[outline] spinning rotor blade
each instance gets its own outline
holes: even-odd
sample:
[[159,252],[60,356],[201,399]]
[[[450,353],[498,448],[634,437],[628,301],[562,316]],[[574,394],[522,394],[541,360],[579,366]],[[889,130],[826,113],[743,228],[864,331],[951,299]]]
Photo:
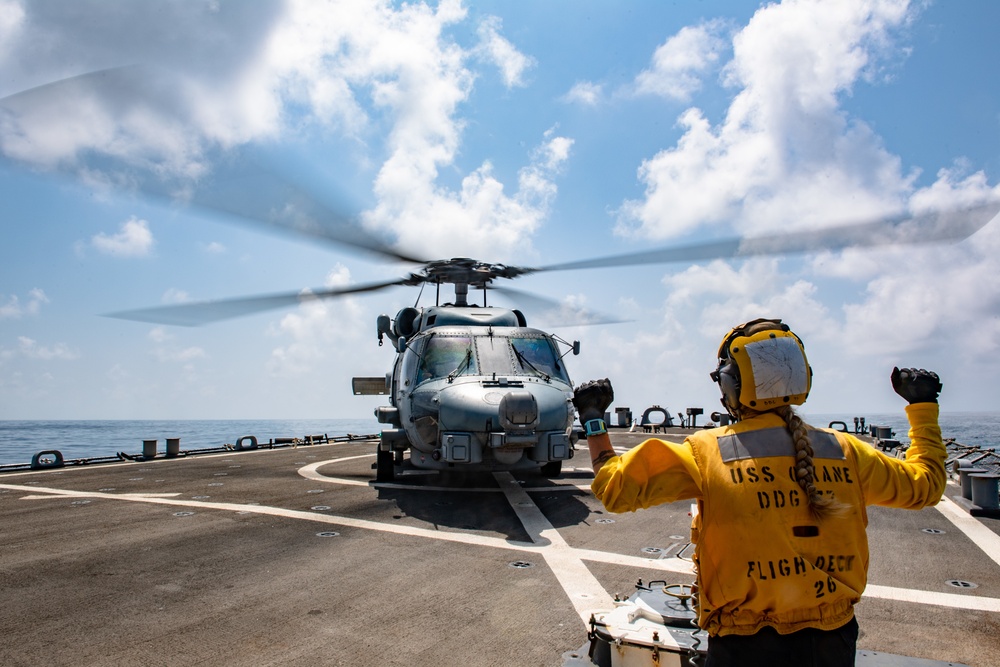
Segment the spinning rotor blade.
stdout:
[[[308,239],[329,242],[338,247],[348,246],[394,260],[416,264],[425,264],[427,260],[395,250],[386,241],[362,228],[353,217],[339,212],[323,202],[320,197],[284,180],[252,159],[247,159],[224,174],[226,179],[217,178],[191,195],[187,201],[199,209],[232,215],[267,229],[288,232]],[[143,188],[144,193],[163,198],[172,198],[169,193],[157,192],[152,188]]]
[[[403,262],[423,264],[427,261],[393,249],[388,242],[362,228],[356,217],[323,200],[329,200],[281,178],[274,169],[263,166],[264,157],[253,157],[245,152],[213,150],[214,172],[196,180],[177,178],[165,180],[161,174],[171,172],[170,155],[159,153],[155,146],[127,156],[113,154],[115,141],[103,140],[112,147],[108,153],[81,145],[77,152],[92,151],[98,156],[103,176],[127,181],[123,189],[137,191],[148,197],[174,205],[181,202],[206,211],[222,213],[268,228],[307,238],[355,248]],[[129,123],[133,117],[152,118],[155,126],[180,136],[194,137],[193,161],[205,160],[195,123],[196,114],[184,95],[187,88],[181,78],[153,68],[133,65],[95,71],[38,86],[0,99],[0,112],[9,126],[18,130],[32,123],[64,124],[71,113],[97,114],[108,119],[127,143],[141,143],[145,127],[135,128]],[[62,161],[57,169],[67,175],[78,176],[78,164]],[[208,138],[201,138],[201,144],[210,145]],[[140,133],[137,140],[130,133]]]
[[557,324],[548,324],[546,328],[555,328],[561,326],[586,326],[621,323],[629,321],[582,308],[577,308],[558,301],[527,292],[510,288],[490,285],[489,289],[501,294],[519,304],[526,304],[526,307],[548,315],[557,315],[562,316],[563,320],[570,319],[577,321],[564,321]]
[[614,256],[556,264],[534,269],[525,269],[524,273],[578,269],[681,262],[693,262],[716,259],[815,252],[860,247],[869,247],[889,245],[911,245],[963,240],[982,228],[1000,212],[1000,201],[993,201],[964,208],[933,212],[903,219],[885,219],[864,223],[756,237],[729,239],[685,246],[675,246]]
[[397,280],[335,289],[320,289],[312,291],[287,292],[268,295],[245,297],[163,306],[110,313],[104,316],[114,318],[159,324],[183,326],[198,326],[228,319],[319,300],[333,298],[356,293],[371,292],[394,286],[410,284],[406,279]]

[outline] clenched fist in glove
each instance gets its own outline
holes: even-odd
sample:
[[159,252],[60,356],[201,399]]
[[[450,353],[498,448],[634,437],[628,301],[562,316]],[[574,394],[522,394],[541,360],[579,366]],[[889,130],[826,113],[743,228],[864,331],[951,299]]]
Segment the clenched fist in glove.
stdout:
[[936,373],[922,369],[907,368],[901,369],[897,367],[892,370],[891,378],[892,386],[895,392],[912,404],[926,402],[937,403],[938,396],[942,388],[942,383]]
[[575,389],[573,403],[579,413],[581,424],[593,419],[603,419],[607,409],[614,400],[614,392],[610,381],[606,378],[584,383]]

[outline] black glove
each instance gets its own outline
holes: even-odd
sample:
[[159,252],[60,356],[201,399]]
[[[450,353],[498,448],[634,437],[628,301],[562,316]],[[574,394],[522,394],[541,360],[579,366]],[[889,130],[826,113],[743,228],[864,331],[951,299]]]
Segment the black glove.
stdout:
[[607,409],[614,400],[614,392],[610,381],[606,378],[584,383],[575,389],[573,403],[577,409],[582,424],[592,419],[603,419]]
[[937,374],[931,371],[911,368],[901,369],[897,368],[893,369],[891,376],[892,386],[895,392],[912,404],[926,402],[937,403],[937,398],[943,386]]

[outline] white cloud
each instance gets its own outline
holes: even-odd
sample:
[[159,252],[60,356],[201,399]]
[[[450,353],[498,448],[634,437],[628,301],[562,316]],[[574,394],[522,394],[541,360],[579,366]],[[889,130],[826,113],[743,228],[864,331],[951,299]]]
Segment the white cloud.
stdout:
[[493,63],[500,69],[505,85],[509,88],[525,85],[523,78],[526,71],[535,65],[534,59],[521,53],[506,39],[500,34],[502,27],[502,21],[499,17],[491,16],[482,21],[478,29],[478,34],[481,41],[477,51],[483,57]]
[[177,337],[162,327],[157,326],[150,330],[146,337],[154,344],[152,354],[159,362],[167,364],[176,364],[184,366],[186,370],[194,370],[190,363],[195,360],[208,358],[208,353],[201,347],[197,346],[179,347],[172,343]]
[[636,91],[641,94],[652,94],[680,101],[689,101],[693,93],[701,88],[702,76],[716,68],[726,43],[720,35],[726,27],[720,20],[695,26],[686,26],[656,49],[652,59],[652,66],[637,76],[635,82]]
[[203,247],[204,251],[210,254],[216,255],[223,254],[227,252],[227,248],[222,244],[214,241],[207,244]]
[[[282,2],[227,3],[224,13],[211,3],[182,3],[154,0],[143,7],[110,6],[97,0],[82,0],[69,9],[57,0],[38,0],[26,6],[23,25],[0,62],[13,92],[63,79],[61,86],[41,88],[3,103],[10,113],[0,141],[4,153],[34,164],[75,171],[90,150],[117,159],[120,166],[145,166],[160,174],[203,174],[205,146],[226,146],[274,131],[279,108],[271,91],[274,80],[256,68],[272,27],[284,10]],[[127,68],[136,63],[156,63],[162,70]],[[74,79],[68,78],[103,70],[100,74]],[[40,50],[39,45],[59,45]],[[31,60],[20,56],[32,52]]]
[[[486,55],[502,64],[507,85],[518,85],[531,62],[499,35],[500,22],[492,18],[483,23],[479,33],[485,44],[467,51],[446,36],[446,28],[467,17],[460,2],[440,2],[435,9],[419,3],[394,8],[378,1],[353,14],[350,5],[338,5],[335,13],[309,2],[295,3],[284,24],[276,30],[268,57],[292,99],[310,102],[313,112],[354,132],[360,132],[371,123],[367,113],[377,113],[390,124],[384,149],[386,157],[375,179],[374,189],[378,202],[366,217],[368,224],[397,236],[400,244],[413,252],[439,256],[456,253],[473,254],[489,248],[492,257],[526,245],[528,236],[537,228],[555,191],[548,172],[540,171],[534,161],[519,174],[519,191],[509,195],[488,161],[464,176],[457,190],[446,189],[437,182],[441,171],[454,165],[464,125],[458,110],[470,95],[475,77],[468,64],[471,58]],[[322,90],[337,94],[318,102],[316,82],[324,82]],[[369,94],[371,111],[366,111],[362,91]]]
[[23,25],[25,14],[24,9],[20,2],[16,0],[0,0],[0,53],[7,50],[10,44],[14,43],[17,34],[21,29]]
[[151,329],[147,336],[152,342],[159,344],[163,343],[173,338],[173,336],[167,332],[165,328],[160,326]]
[[331,288],[346,287],[350,285],[351,279],[350,270],[345,266],[338,263],[327,275],[324,281],[324,287]]
[[574,84],[570,90],[563,98],[566,102],[573,103],[580,103],[589,106],[595,106],[601,101],[603,94],[603,85],[588,81],[582,81]]
[[68,344],[63,343],[57,343],[51,346],[47,346],[39,345],[35,340],[25,336],[19,336],[18,339],[19,346],[17,352],[21,356],[28,359],[47,361],[54,360],[72,360],[78,358],[79,354],[69,348]]
[[196,346],[176,349],[166,348],[156,348],[153,353],[159,361],[165,363],[170,363],[187,364],[193,360],[206,358],[208,356],[203,348]]
[[848,117],[839,106],[839,97],[849,92],[856,81],[875,69],[877,57],[888,53],[890,34],[905,24],[910,12],[906,1],[863,2],[859,0],[831,3],[808,0],[764,6],[733,39],[733,59],[725,68],[727,82],[738,89],[722,123],[714,127],[699,108],[687,109],[677,120],[684,133],[677,144],[644,161],[639,174],[646,187],[645,198],[625,203],[618,231],[658,239],[676,238],[703,225],[737,220],[742,232],[802,227],[885,214],[901,208],[912,187],[913,176],[901,173],[900,160],[886,151],[881,141],[866,124]]
[[[269,332],[272,336],[287,339],[286,343],[273,349],[267,365],[268,372],[275,377],[298,378],[310,375],[322,376],[331,359],[349,352],[350,346],[358,346],[363,331],[371,332],[370,322],[364,321],[356,299],[349,297],[330,299],[316,299],[302,302],[297,309],[283,316]],[[350,270],[339,262],[329,272],[324,282],[327,288],[345,287],[351,284]],[[310,294],[309,290],[304,290],[303,295]]]
[[161,297],[161,302],[165,304],[177,304],[186,303],[191,300],[189,293],[184,290],[173,288],[168,288]]
[[552,137],[548,142],[541,145],[536,152],[536,160],[541,168],[550,172],[557,172],[568,159],[570,154],[571,149],[575,142],[573,139],[567,137],[555,135],[555,127],[546,133],[546,138]]
[[91,238],[91,245],[101,253],[121,257],[141,257],[149,255],[154,244],[154,240],[147,221],[133,217],[121,224],[121,229],[117,234],[111,235],[100,233]]
[[[431,248],[435,257],[469,236],[461,251],[524,249],[546,213],[555,191],[551,168],[533,161],[518,174],[517,192],[510,192],[486,160],[465,174],[457,191],[439,184],[440,172],[453,169],[465,125],[459,110],[469,97],[476,77],[471,65],[486,59],[499,65],[507,86],[521,85],[533,62],[501,35],[499,19],[489,18],[479,26],[479,44],[466,49],[448,29],[468,16],[459,0],[398,5],[384,0],[292,1],[226,4],[226,20],[203,6],[154,2],[155,7],[110,12],[95,2],[86,8],[107,20],[95,20],[83,26],[51,19],[39,22],[21,39],[63,42],[81,72],[129,62],[157,62],[169,73],[148,76],[146,71],[119,70],[68,82],[54,88],[4,102],[11,112],[0,132],[0,149],[15,158],[85,174],[96,181],[163,190],[165,186],[146,185],[147,176],[193,181],[209,174],[209,158],[217,150],[307,130],[317,124],[342,131],[374,154],[385,156],[373,187],[378,200],[367,222],[413,244],[413,252]],[[142,236],[144,222],[136,221],[116,236],[97,236],[93,242],[104,251],[135,255],[150,251]],[[94,153],[112,158],[114,169],[141,167],[146,177],[102,172],[84,160]],[[115,42],[114,61],[97,57],[121,24],[130,26],[124,43]],[[182,25],[184,49],[162,31],[162,25]],[[64,72],[60,65],[42,60],[33,65],[39,73]],[[384,136],[385,145],[366,147],[375,130]],[[549,137],[550,154],[561,147]]]
[[44,291],[38,288],[32,288],[28,294],[28,300],[26,304],[22,304],[17,295],[10,295],[5,305],[0,302],[0,319],[18,319],[25,315],[37,315],[43,303],[49,303],[49,300]]
[[394,230],[402,246],[430,256],[475,255],[488,256],[494,261],[502,261],[514,256],[523,258],[530,249],[529,238],[541,224],[557,191],[553,178],[572,145],[572,139],[550,136],[532,154],[532,162],[518,172],[518,190],[507,195],[504,184],[495,176],[492,164],[488,161],[463,179],[458,192],[451,192],[435,186],[436,169],[422,172],[413,164],[409,170],[395,160],[390,160],[383,169],[376,186],[382,201],[369,218],[374,224]]

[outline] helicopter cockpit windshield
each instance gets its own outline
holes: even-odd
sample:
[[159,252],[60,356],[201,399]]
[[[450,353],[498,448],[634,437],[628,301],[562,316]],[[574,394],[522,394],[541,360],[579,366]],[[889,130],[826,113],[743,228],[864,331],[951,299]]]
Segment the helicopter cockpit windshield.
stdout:
[[472,350],[472,338],[468,336],[445,336],[435,335],[429,337],[424,348],[417,371],[416,382],[418,384],[426,380],[452,376],[465,373],[476,374],[477,370],[476,360]]
[[[569,383],[569,379],[552,342],[542,334],[520,333],[509,336],[492,333],[471,335],[437,332],[427,337],[418,353],[407,358],[404,362],[404,374],[413,373],[415,386],[429,380],[447,378],[451,381],[460,376],[477,375],[510,377],[515,376],[530,376],[547,380],[554,379]],[[414,362],[417,367],[408,373],[406,367],[413,369]]]

